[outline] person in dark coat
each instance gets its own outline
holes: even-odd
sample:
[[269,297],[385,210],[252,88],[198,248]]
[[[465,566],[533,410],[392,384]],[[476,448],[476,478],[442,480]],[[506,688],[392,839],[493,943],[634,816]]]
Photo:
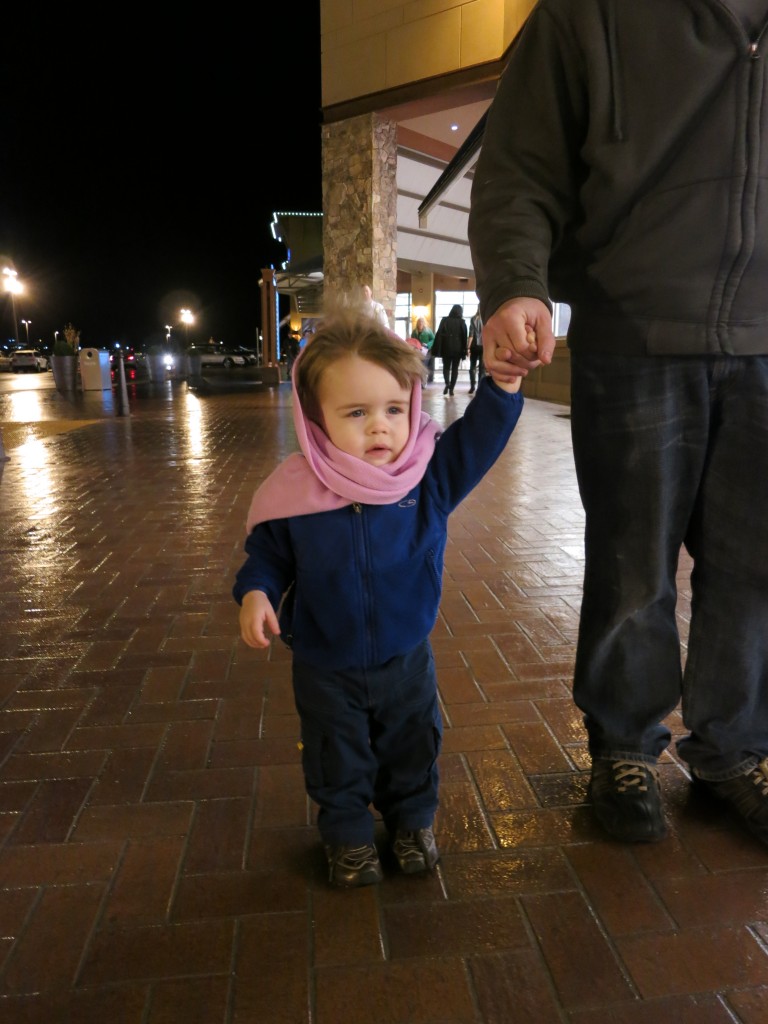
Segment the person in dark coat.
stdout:
[[[697,789],[727,806],[768,846],[768,326],[768,160],[768,79],[765,73],[767,0],[670,0],[629,4],[612,0],[539,0],[516,41],[489,110],[472,185],[468,232],[484,324],[484,360],[495,382],[551,364],[554,348],[551,301],[570,305],[571,429],[577,481],[585,512],[585,573],[572,693],[586,728],[591,766],[589,798],[594,816],[610,836],[624,842],[656,841],[668,835],[659,762],[672,740],[671,721],[677,726],[676,750]],[[681,645],[677,615],[678,557],[684,546],[692,559],[687,644]],[[681,704],[682,723],[671,716]],[[675,786],[676,807],[685,803]]]
[[468,331],[466,323],[463,317],[463,307],[456,303],[451,309],[448,316],[442,318],[435,338],[436,355],[442,358],[443,373],[445,385],[443,394],[453,396],[461,360],[467,357],[468,343]]

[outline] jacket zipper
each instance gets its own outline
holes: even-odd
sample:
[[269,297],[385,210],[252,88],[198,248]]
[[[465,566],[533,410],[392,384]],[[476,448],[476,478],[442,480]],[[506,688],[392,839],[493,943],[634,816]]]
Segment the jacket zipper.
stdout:
[[[740,195],[741,224],[752,226],[752,238],[746,238],[742,235],[740,246],[725,281],[724,293],[720,300],[720,319],[723,324],[728,320],[735,294],[749,260],[754,250],[755,238],[756,214],[754,208],[755,198],[753,182],[757,174],[756,156],[750,135],[750,126],[754,117],[754,108],[757,101],[754,97],[754,76],[759,73],[755,63],[761,58],[758,39],[749,42],[747,49],[747,58],[751,66],[749,70],[748,103],[745,124],[746,137],[745,142],[746,172]],[[717,330],[719,347],[721,351],[732,354],[732,348],[725,343],[725,334],[721,327]],[[725,296],[730,296],[726,307]],[[752,209],[747,208],[751,201]]]
[[353,502],[351,507],[354,515],[359,517],[359,529],[355,527],[360,547],[360,585],[365,625],[366,641],[366,647],[368,652],[368,660],[372,660],[372,643],[371,618],[372,598],[368,582],[370,573],[369,553],[363,518],[363,505],[357,502]]

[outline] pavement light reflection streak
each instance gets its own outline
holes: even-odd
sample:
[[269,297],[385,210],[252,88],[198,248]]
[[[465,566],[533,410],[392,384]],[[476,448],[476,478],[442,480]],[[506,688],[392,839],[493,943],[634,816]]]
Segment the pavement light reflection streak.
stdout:
[[9,410],[7,419],[20,422],[39,422],[44,419],[42,406],[39,392],[29,390],[25,391],[11,391],[6,394],[6,400]]
[[187,456],[190,460],[202,458],[204,454],[205,426],[203,408],[198,397],[188,392],[185,397],[186,416],[184,423],[186,430]]
[[47,445],[39,439],[30,439],[16,449],[14,453],[14,459],[18,459],[22,482],[28,501],[28,518],[33,519],[51,518],[57,511],[55,483],[53,477],[49,450]]

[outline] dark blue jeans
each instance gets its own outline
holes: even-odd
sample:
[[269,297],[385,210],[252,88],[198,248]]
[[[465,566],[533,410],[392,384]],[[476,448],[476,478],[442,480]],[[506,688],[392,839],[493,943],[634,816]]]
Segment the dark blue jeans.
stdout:
[[[573,695],[584,716],[592,756],[616,758],[625,755],[653,762],[670,742],[670,732],[661,721],[682,701],[683,722],[689,734],[678,741],[679,755],[708,779],[732,778],[768,753],[768,357],[627,357],[572,353],[572,436],[579,489],[586,514],[584,586]],[[676,570],[682,544],[693,558],[691,619],[684,673],[676,617]]]
[[438,806],[438,761],[442,732],[433,655],[427,640],[413,650],[368,670],[328,671],[293,660],[294,699],[301,720],[302,758],[307,793],[319,807],[318,826],[324,844],[372,843],[375,824],[368,805],[379,811],[390,834],[399,829],[413,830],[431,825]]

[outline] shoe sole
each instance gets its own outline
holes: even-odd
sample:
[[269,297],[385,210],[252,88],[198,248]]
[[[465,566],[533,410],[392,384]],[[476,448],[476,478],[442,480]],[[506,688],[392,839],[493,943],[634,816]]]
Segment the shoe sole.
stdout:
[[428,870],[426,862],[422,858],[422,862],[414,861],[398,861],[401,872],[408,875],[420,874],[424,873]]
[[371,869],[361,874],[354,880],[348,880],[333,878],[331,883],[335,888],[348,889],[362,887],[379,883],[383,878],[383,871]]

